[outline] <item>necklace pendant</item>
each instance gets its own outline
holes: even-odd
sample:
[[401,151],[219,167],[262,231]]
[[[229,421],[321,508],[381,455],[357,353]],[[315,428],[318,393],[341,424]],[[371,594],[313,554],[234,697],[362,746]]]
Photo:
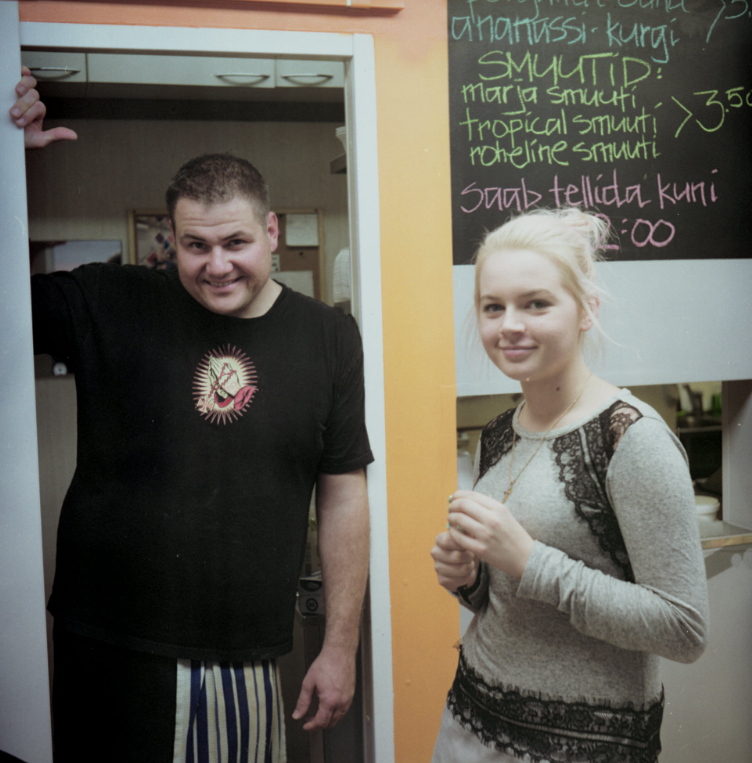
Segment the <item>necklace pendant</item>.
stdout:
[[504,494],[502,499],[502,503],[506,503],[506,502],[511,494],[513,489],[513,484],[511,484]]

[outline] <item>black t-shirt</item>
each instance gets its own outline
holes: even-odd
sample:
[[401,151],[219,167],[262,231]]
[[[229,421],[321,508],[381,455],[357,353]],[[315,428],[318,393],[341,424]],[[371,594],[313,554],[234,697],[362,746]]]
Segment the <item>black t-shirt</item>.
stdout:
[[245,661],[284,654],[291,649],[296,586],[304,551],[311,492],[319,473],[347,473],[372,462],[365,425],[361,342],[355,322],[343,313],[285,288],[269,312],[259,318],[243,319],[219,315],[202,307],[182,287],[176,273],[129,266],[89,265],[70,272],[32,278],[35,351],[68,358],[75,372],[78,407],[78,466],[63,505],[58,533],[57,566],[49,610],[73,630],[122,645],[183,658]]

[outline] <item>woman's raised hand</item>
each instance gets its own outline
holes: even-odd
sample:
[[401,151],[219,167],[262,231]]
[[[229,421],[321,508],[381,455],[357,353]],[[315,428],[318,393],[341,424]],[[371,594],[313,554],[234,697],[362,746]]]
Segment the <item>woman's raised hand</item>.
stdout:
[[456,546],[516,578],[521,578],[534,543],[533,539],[512,515],[504,504],[477,492],[457,490],[453,495],[449,507],[448,520],[450,524],[449,535]]
[[475,555],[456,544],[449,532],[443,532],[437,536],[434,546],[431,551],[439,584],[452,592],[456,591],[459,587],[472,585],[476,579],[478,571],[478,560]]
[[18,97],[16,101],[9,111],[11,117],[17,126],[24,129],[25,149],[42,148],[53,142],[64,140],[77,140],[77,135],[74,131],[64,127],[58,127],[48,130],[43,130],[43,122],[46,112],[46,108],[35,88],[37,83],[27,67],[22,67],[22,77],[15,89]]

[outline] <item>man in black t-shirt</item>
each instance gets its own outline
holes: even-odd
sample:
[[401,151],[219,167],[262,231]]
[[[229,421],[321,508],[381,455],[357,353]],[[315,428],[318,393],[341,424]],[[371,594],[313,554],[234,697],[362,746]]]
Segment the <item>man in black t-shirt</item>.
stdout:
[[[249,162],[227,155],[208,155],[184,164],[165,195],[175,240],[177,275],[132,267],[88,266],[70,274],[36,277],[33,289],[35,349],[55,348],[73,358],[79,405],[79,456],[76,474],[64,504],[58,541],[58,566],[50,608],[56,618],[54,699],[56,760],[162,761],[194,758],[206,733],[224,759],[238,749],[254,754],[254,731],[243,718],[257,713],[259,744],[272,748],[269,760],[279,760],[282,731],[273,659],[289,650],[294,590],[307,523],[307,505],[315,483],[320,557],[325,587],[326,630],[322,650],[307,672],[293,717],[303,718],[305,731],[333,727],[348,709],[353,698],[360,615],[367,577],[369,540],[365,467],[372,459],[364,424],[362,352],[355,324],[340,313],[290,291],[271,278],[271,259],[279,233],[263,178]],[[67,128],[41,129],[45,111],[28,70],[24,70],[11,116],[24,131],[27,149],[77,137]],[[242,709],[259,685],[266,686],[255,710]],[[277,589],[284,590],[284,605],[273,602]],[[212,717],[230,704],[226,721]]]

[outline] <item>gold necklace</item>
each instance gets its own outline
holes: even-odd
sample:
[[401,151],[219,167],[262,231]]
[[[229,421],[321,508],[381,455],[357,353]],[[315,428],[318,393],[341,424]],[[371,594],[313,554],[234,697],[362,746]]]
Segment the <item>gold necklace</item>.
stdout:
[[[502,503],[506,503],[514,488],[515,483],[540,450],[546,437],[573,408],[580,400],[593,374],[591,371],[581,391],[577,397],[554,422],[542,436],[537,447],[531,456],[519,472],[516,477],[512,478],[512,473],[516,441],[517,437],[513,428],[513,438],[510,461],[509,472],[509,479],[510,483],[502,499]],[[522,411],[521,407],[520,416]]]

